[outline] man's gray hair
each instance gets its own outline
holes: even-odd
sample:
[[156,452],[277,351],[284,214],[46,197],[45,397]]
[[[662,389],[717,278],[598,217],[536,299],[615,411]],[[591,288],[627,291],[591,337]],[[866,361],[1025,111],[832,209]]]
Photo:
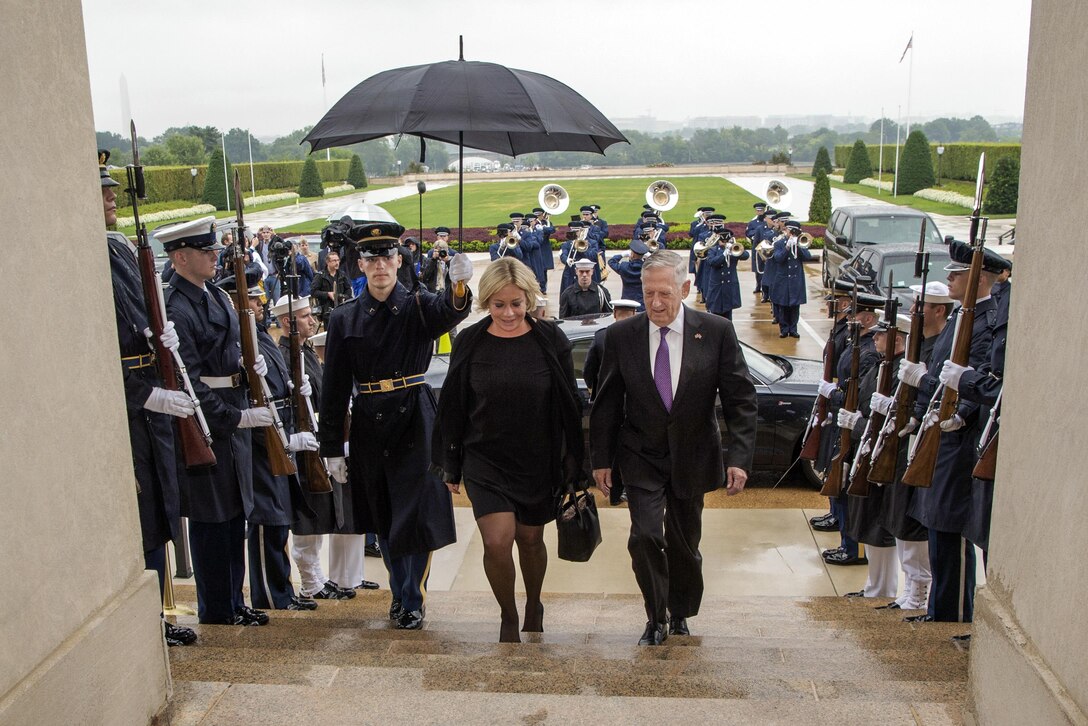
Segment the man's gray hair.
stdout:
[[644,278],[648,271],[656,269],[672,269],[675,275],[677,287],[682,286],[688,276],[688,265],[686,260],[673,250],[662,249],[643,258],[642,270],[641,274]]

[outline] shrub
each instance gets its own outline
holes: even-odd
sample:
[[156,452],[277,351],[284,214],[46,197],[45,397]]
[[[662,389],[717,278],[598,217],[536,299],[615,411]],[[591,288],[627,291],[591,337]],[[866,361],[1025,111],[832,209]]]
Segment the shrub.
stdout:
[[[826,173],[821,170],[816,177],[813,193],[808,212],[808,222],[826,224],[830,219],[832,208],[830,184]],[[826,150],[821,146],[821,150],[824,154],[826,160]]]
[[324,189],[315,159],[311,157],[306,159],[305,163],[302,169],[301,177],[297,191],[300,197],[319,197],[324,196]]
[[362,161],[358,154],[353,154],[351,158],[346,181],[357,189],[361,189],[368,186],[368,181]]
[[984,205],[984,209],[987,214],[1007,214],[1016,213],[1018,202],[1019,162],[1015,159],[1008,157],[1003,157],[996,162],[992,178],[989,183],[989,188]]
[[818,179],[821,173],[825,175],[830,174],[833,170],[827,148],[821,145],[817,153],[812,172],[812,176]]
[[898,194],[907,195],[912,195],[919,190],[931,187],[935,184],[935,177],[928,140],[923,132],[917,129],[912,131],[906,142],[900,159],[897,190]]
[[228,192],[233,197],[233,170],[228,158],[226,164],[226,176],[224,176],[224,157],[221,149],[216,148],[210,157],[204,181],[201,203],[213,205],[218,211],[227,209]]
[[852,184],[860,183],[861,180],[872,176],[872,170],[866,146],[862,140],[858,139],[854,145],[843,176],[845,183]]

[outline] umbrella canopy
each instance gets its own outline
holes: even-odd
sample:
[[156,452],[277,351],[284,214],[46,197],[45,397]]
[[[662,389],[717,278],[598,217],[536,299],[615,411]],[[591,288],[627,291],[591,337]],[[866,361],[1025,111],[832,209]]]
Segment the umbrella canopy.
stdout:
[[512,156],[539,151],[583,151],[601,153],[611,144],[628,141],[621,132],[582,96],[561,82],[544,75],[485,62],[459,60],[388,70],[371,77],[344,95],[302,141],[311,143],[311,151],[357,143],[394,134],[409,134]]

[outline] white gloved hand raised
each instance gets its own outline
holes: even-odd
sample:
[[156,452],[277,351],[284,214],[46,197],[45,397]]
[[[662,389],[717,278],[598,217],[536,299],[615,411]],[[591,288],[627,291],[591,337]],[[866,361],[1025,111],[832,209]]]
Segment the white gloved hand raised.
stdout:
[[473,274],[473,265],[467,254],[456,254],[449,263],[449,271],[450,278],[453,283],[462,282],[466,282],[472,278]]
[[266,407],[257,407],[242,410],[238,428],[242,429],[249,428],[260,428],[274,425],[274,419],[271,412]]
[[874,392],[871,397],[870,402],[870,407],[873,412],[887,416],[890,412],[895,400],[894,398],[880,394],[879,392]]
[[818,395],[826,399],[830,397],[837,389],[836,384],[826,381],[821,380],[819,386]]
[[837,417],[837,425],[842,429],[853,430],[862,417],[860,410],[852,412],[845,409],[839,409]]
[[975,369],[968,366],[961,366],[952,362],[951,360],[946,360],[940,372],[939,377],[940,382],[958,393],[960,380],[964,372]]
[[940,427],[942,431],[947,432],[957,431],[965,426],[965,420],[958,414],[953,414],[953,416],[947,420],[940,422]]
[[288,450],[292,452],[307,451],[316,451],[320,448],[317,440],[313,433],[309,432],[300,432],[290,436],[289,441]]
[[143,405],[145,409],[158,413],[165,414],[181,418],[185,418],[193,414],[196,408],[192,400],[187,394],[180,391],[171,391],[160,387],[156,387],[151,390],[150,395]]
[[348,480],[348,472],[346,459],[342,457],[332,457],[326,459],[326,463],[330,476],[338,482],[344,485]]
[[925,363],[919,362],[915,362],[903,361],[898,370],[897,377],[902,381],[908,385],[917,388],[923,377],[927,372],[927,367]]

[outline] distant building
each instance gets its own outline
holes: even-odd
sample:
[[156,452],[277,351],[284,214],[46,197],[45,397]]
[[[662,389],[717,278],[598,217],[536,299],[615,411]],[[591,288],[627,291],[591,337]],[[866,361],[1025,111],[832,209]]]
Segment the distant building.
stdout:
[[[464,158],[464,170],[467,172],[492,172],[501,170],[502,164],[499,160],[486,158],[481,156],[469,156]],[[458,159],[454,158],[447,167],[447,171],[458,171],[459,165]]]

